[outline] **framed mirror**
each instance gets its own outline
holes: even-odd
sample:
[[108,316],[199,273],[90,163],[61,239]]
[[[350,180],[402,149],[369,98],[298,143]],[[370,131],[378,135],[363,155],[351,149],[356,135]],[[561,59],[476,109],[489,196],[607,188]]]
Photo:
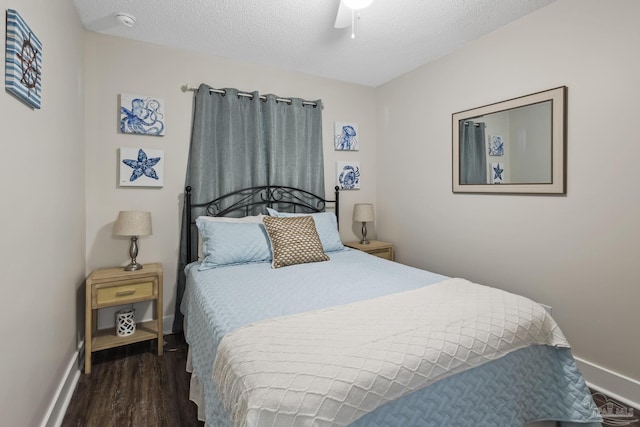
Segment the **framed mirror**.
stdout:
[[566,194],[565,159],[566,138],[565,134],[566,110],[566,86],[556,88],[452,114],[453,193],[485,193]]

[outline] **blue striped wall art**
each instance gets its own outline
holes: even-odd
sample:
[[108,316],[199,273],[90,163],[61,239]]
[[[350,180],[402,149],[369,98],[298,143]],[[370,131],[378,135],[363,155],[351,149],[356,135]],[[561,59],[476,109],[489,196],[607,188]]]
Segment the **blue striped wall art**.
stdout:
[[5,73],[5,84],[6,90],[31,107],[37,109],[41,109],[42,77],[42,45],[40,41],[16,10],[6,9],[6,50]]

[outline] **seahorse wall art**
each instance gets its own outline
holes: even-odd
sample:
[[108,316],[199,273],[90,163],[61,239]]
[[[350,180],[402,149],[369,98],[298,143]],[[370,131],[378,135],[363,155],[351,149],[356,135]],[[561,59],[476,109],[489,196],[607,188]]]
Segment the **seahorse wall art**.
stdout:
[[359,151],[359,141],[358,126],[356,123],[338,122],[334,122],[334,142],[335,150],[342,151]]
[[165,131],[165,119],[164,106],[165,104],[163,99],[145,96],[126,94],[120,94],[120,118],[119,129],[121,133],[150,135],[155,136],[163,136]]

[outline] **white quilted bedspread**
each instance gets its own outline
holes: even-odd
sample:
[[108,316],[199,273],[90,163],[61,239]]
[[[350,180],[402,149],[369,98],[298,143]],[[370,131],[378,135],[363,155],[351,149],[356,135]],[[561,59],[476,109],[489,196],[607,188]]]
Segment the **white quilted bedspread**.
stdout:
[[226,335],[219,346],[213,369],[214,380],[224,405],[231,413],[235,426],[346,426],[376,408],[451,375],[496,359],[512,351],[532,345],[570,346],[554,321],[541,306],[526,298],[460,279],[449,279],[426,287],[337,307],[261,321],[236,330]]

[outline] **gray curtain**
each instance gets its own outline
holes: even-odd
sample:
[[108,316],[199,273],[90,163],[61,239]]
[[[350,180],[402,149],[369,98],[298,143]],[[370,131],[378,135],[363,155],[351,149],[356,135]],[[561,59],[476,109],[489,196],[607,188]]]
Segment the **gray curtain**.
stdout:
[[[196,90],[192,133],[185,185],[192,186],[192,203],[203,203],[230,192],[251,186],[282,185],[296,187],[324,197],[324,172],[322,141],[321,101],[315,101],[316,106],[305,105],[301,99],[293,98],[290,103],[281,101],[274,95],[268,95],[261,100],[258,92],[252,92],[253,97],[239,96],[237,89],[225,89],[225,95],[210,90],[210,86],[203,84]],[[186,282],[184,267],[191,261],[186,258],[186,233],[191,232],[193,241],[197,241],[197,234],[187,222],[186,213],[183,211],[178,271],[175,313],[173,332],[182,331],[183,318],[180,308]]]
[[285,185],[303,189],[320,196],[325,197],[324,184],[324,171],[323,158],[321,105],[320,101],[316,101],[316,106],[303,105],[303,100],[296,98],[291,99],[291,104],[277,101],[275,95],[267,95],[264,105],[264,131],[268,153],[268,183],[274,185]]
[[459,129],[460,141],[460,184],[486,184],[486,154],[485,131],[485,123],[480,122],[476,123],[472,121],[460,121]]
[[192,186],[192,200],[196,203],[204,202],[226,193],[242,188],[265,183],[267,179],[267,152],[262,130],[261,111],[261,103],[258,93],[252,93],[253,97],[238,96],[237,89],[225,89],[225,95],[209,91],[208,85],[201,85],[196,93],[191,141],[187,167],[186,185]]

